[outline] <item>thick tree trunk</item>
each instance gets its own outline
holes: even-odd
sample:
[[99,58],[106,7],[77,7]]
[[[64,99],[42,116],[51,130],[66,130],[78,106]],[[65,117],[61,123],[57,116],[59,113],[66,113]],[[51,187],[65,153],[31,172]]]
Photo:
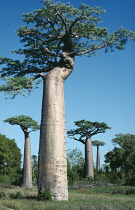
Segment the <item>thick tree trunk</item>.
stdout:
[[68,200],[67,174],[67,160],[66,156],[65,127],[64,99],[64,80],[69,76],[72,71],[72,68],[57,67],[53,69],[43,78],[44,83],[43,94],[42,105],[41,128],[40,133],[39,156],[39,171],[38,184],[39,194],[46,189],[50,190],[53,200]]
[[27,188],[32,188],[32,173],[31,158],[31,151],[30,138],[28,133],[25,133],[25,140],[24,149],[24,153],[23,168],[23,186]]
[[101,170],[100,169],[100,156],[99,145],[97,145],[97,153],[96,166],[97,171]]
[[86,172],[86,177],[94,177],[93,164],[93,158],[92,145],[91,138],[89,137],[86,138],[85,147],[85,158]]

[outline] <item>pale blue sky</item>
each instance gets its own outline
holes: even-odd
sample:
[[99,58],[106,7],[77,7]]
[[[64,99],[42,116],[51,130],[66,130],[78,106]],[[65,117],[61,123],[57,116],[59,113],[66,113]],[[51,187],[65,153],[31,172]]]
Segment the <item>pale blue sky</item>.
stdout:
[[[91,121],[106,122],[112,129],[103,134],[93,136],[93,140],[105,141],[106,145],[100,148],[101,154],[101,161],[103,164],[104,154],[111,150],[113,147],[111,140],[117,133],[128,133],[135,134],[135,71],[135,43],[129,42],[125,50],[112,53],[104,53],[104,50],[100,51],[97,56],[91,58],[81,57],[76,58],[75,67],[74,71],[65,82],[65,98],[66,124],[66,128],[70,129],[74,128],[74,121],[83,119]],[[0,56],[16,58],[15,55],[11,54],[11,50],[21,48],[21,44],[15,32],[19,26],[24,25],[21,19],[21,15],[42,7],[42,3],[38,0],[5,0],[1,0],[0,25],[1,29],[0,38]],[[0,94],[0,105],[1,109],[0,118],[0,133],[4,134],[8,137],[15,140],[23,155],[24,139],[23,133],[18,126],[13,126],[3,123],[3,120],[9,117],[22,114],[30,116],[40,124],[42,93],[42,85],[40,85],[39,89],[35,90],[29,97],[18,96],[13,100],[6,100],[3,93]],[[83,0],[71,0],[70,3],[77,7],[82,3],[85,3],[91,6],[99,6],[107,11],[101,16],[103,17],[101,27],[107,27],[111,33],[120,27],[124,27],[135,32],[135,23],[134,25],[135,15],[134,11],[135,5],[135,1],[133,0]],[[31,139],[32,155],[38,155],[39,132],[34,132],[30,134]],[[84,150],[83,144],[80,143],[67,138],[67,149],[74,149],[76,148]],[[94,146],[93,149],[94,161],[96,156],[96,149]],[[62,0],[63,4],[68,1]]]

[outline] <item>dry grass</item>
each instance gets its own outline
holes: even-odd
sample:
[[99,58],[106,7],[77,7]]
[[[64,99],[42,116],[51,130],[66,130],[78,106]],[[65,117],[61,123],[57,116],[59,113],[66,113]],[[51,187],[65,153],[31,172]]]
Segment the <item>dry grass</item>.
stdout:
[[[72,190],[69,193],[69,201],[38,201],[37,198],[37,190],[35,189],[31,189],[15,188],[11,189],[7,188],[0,188],[1,196],[3,193],[3,197],[0,200],[0,210],[27,210],[25,209],[34,210],[86,210],[134,210],[135,204],[135,195],[130,196],[128,195],[117,195],[105,194],[94,192],[90,189],[86,189]],[[20,197],[16,198],[12,198],[11,194],[12,195],[17,195]]]

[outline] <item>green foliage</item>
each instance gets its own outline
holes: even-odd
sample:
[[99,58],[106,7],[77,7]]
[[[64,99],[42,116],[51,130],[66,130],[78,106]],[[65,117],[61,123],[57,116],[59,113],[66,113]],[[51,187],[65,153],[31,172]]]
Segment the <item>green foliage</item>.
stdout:
[[89,177],[83,178],[82,178],[81,182],[87,184],[93,184],[94,182],[94,178],[90,176]]
[[50,190],[48,189],[47,189],[40,191],[40,192],[38,196],[38,200],[45,201],[51,201],[52,199],[52,194]]
[[94,140],[93,142],[92,140],[92,145],[94,146],[98,146],[96,147],[100,146],[104,146],[105,144],[105,142],[96,140]]
[[[0,86],[0,92],[4,92],[6,96],[8,96],[10,92],[10,94],[12,99],[14,99],[16,95],[20,94],[24,96],[26,96],[26,91],[28,91],[29,95],[35,87],[36,89],[38,84],[39,84],[39,79],[37,82],[33,81],[31,81],[31,79],[27,77],[17,77],[11,78],[3,77],[2,79],[6,82],[6,86],[5,84]],[[5,98],[7,99],[9,97]]]
[[109,164],[103,164],[102,166],[102,170],[107,174],[108,172],[109,174],[110,166]]
[[[92,7],[82,3],[78,9],[67,3],[56,2],[49,0],[46,1],[44,1],[44,5],[41,9],[37,9],[32,12],[23,14],[23,20],[25,25],[20,27],[16,32],[20,39],[20,41],[23,45],[22,49],[12,51],[13,53],[25,56],[23,61],[15,60],[8,58],[0,57],[0,63],[2,66],[2,70],[0,71],[1,77],[15,77],[7,79],[7,85],[1,85],[0,91],[11,94],[13,98],[18,94],[25,94],[25,89],[31,92],[34,85],[33,80],[43,76],[45,72],[51,71],[53,67],[59,66],[64,66],[65,64],[62,57],[62,53],[65,52],[72,57],[84,55],[91,56],[96,54],[98,50],[104,48],[106,53],[110,50],[113,51],[116,49],[123,50],[128,40],[135,41],[135,33],[126,29],[122,28],[111,34],[108,32],[107,28],[99,27],[101,20],[100,15],[106,11],[99,8],[101,7]],[[32,79],[24,76],[29,75]]]
[[96,186],[108,186],[109,182],[109,177],[108,179],[107,173],[106,173],[100,169],[100,171],[95,170],[94,175],[94,182]]
[[33,185],[37,186],[35,185],[37,185],[38,173],[38,163],[37,156],[33,155],[32,156],[32,175]]
[[71,185],[76,181],[80,180],[85,177],[85,160],[83,156],[82,157],[82,152],[78,149],[74,149],[72,150],[68,150],[67,153],[67,170],[68,184]]
[[22,193],[20,192],[17,192],[10,194],[10,197],[13,199],[17,199],[22,198]]
[[40,127],[37,122],[30,117],[28,116],[23,115],[19,115],[19,116],[9,118],[3,121],[6,122],[12,125],[19,125],[24,132],[25,132],[29,131],[27,130],[30,129],[29,134],[31,131],[35,131],[39,129],[40,129]]
[[[11,181],[12,177],[11,179],[10,175],[0,174],[0,183],[4,185],[10,185],[12,180]],[[19,184],[21,184],[20,182]],[[19,177],[18,176],[18,178],[19,178]]]
[[76,167],[78,165],[83,165],[84,163],[84,159],[82,155],[83,155],[81,151],[82,150],[80,150],[76,148],[77,149],[72,149],[71,151],[71,149],[67,151],[67,154],[69,166],[71,168]]
[[20,165],[21,165],[21,155],[20,150],[17,146],[15,142],[16,141],[12,139],[12,140],[8,138],[4,135],[0,134],[0,183],[7,184],[21,185],[20,184],[21,178],[22,177]]
[[118,188],[114,187],[108,188],[101,188],[96,187],[96,188],[75,189],[69,190],[69,200],[68,202],[64,201],[53,201],[49,202],[41,201],[37,201],[36,197],[37,195],[37,190],[33,189],[30,189],[26,195],[26,191],[25,189],[21,189],[22,195],[23,193],[22,199],[10,199],[10,194],[18,192],[18,189],[14,189],[2,188],[1,186],[1,193],[2,191],[5,195],[4,197],[0,199],[0,209],[3,210],[11,209],[20,210],[27,210],[25,209],[34,210],[38,210],[36,209],[45,210],[68,210],[66,209],[75,210],[87,210],[89,209],[98,210],[102,209],[107,210],[134,210],[135,203],[135,199],[133,194],[131,195],[110,194],[110,191],[118,191],[135,190],[135,187],[124,187]]
[[[126,184],[135,185],[135,175],[134,177],[135,171],[135,135],[129,134],[117,134],[115,138],[111,141],[116,145],[112,151],[108,152],[105,156],[105,162],[110,164],[110,167],[112,171],[110,175],[114,182],[116,180],[122,180],[120,181]],[[118,144],[118,148],[117,146]]]
[[6,198],[6,193],[2,191],[1,193],[0,191],[0,200],[2,198]]
[[74,139],[75,140],[82,142],[84,144],[85,144],[86,138],[87,137],[89,136],[90,137],[99,133],[105,133],[107,129],[111,129],[107,124],[103,122],[99,123],[100,122],[94,122],[83,120],[79,121],[76,121],[74,122],[77,127],[77,129],[72,129],[68,131],[67,132],[68,136]]

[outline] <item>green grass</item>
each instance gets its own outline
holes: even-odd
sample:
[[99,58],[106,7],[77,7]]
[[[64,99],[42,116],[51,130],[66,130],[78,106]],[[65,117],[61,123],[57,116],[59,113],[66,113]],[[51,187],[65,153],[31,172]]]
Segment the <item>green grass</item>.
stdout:
[[90,194],[95,192],[98,193],[105,193],[109,194],[107,193],[114,194],[126,194],[126,191],[130,193],[131,195],[132,193],[135,194],[135,187],[131,186],[125,186],[121,187],[94,187],[90,189],[89,188],[81,189],[76,189],[70,190],[70,192],[74,192],[78,193],[76,192]]
[[118,195],[113,194],[113,195],[105,193],[100,193],[100,188],[92,188],[82,189],[70,190],[69,193],[69,201],[38,201],[37,198],[37,190],[35,189],[26,189],[20,188],[12,189],[4,188],[0,188],[1,195],[0,204],[0,210],[27,210],[25,209],[32,210],[134,210],[135,208],[135,195],[124,195],[116,194]]

